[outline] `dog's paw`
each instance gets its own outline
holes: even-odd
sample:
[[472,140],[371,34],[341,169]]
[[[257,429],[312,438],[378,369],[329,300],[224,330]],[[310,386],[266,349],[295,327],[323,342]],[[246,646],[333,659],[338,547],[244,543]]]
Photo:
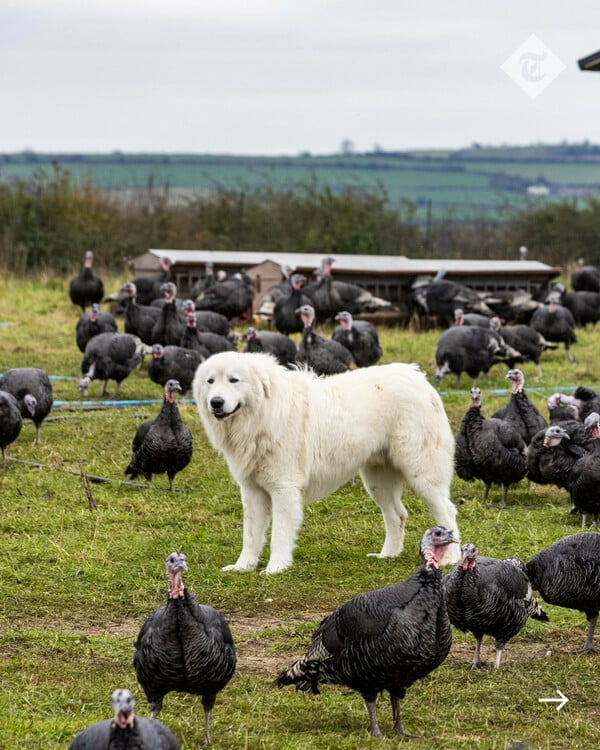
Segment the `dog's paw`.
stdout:
[[220,569],[223,571],[248,572],[253,572],[256,568],[256,564],[251,566],[244,566],[237,564],[232,564],[224,566]]
[[374,557],[379,559],[392,558],[396,557],[400,554],[399,553],[389,554],[381,552],[375,552],[371,553],[367,553],[366,557]]
[[261,571],[261,575],[271,575],[276,574],[282,572],[287,569],[291,566],[292,562],[272,562],[270,561],[265,569]]

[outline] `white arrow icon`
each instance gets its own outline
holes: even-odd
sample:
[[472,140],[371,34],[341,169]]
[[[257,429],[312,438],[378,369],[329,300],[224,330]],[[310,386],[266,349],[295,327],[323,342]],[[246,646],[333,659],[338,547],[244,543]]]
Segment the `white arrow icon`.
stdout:
[[537,700],[540,702],[554,702],[558,703],[556,708],[558,712],[569,700],[558,688],[556,691],[560,697],[558,698],[541,698]]

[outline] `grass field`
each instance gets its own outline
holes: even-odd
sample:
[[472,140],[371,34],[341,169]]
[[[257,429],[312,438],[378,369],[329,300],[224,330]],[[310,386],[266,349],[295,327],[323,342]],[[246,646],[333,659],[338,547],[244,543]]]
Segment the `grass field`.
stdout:
[[[5,274],[0,282],[0,372],[14,366],[39,366],[53,376],[55,407],[42,428],[42,445],[33,447],[34,429],[28,422],[7,452],[12,460],[0,472],[0,749],[53,750],[65,747],[78,730],[109,715],[109,695],[117,686],[132,689],[140,716],[149,715],[132,667],[132,644],[146,615],[166,600],[164,558],[173,550],[185,551],[190,566],[184,582],[199,600],[219,608],[230,621],[238,652],[238,672],[219,698],[212,717],[214,748],[277,750],[388,748],[483,750],[586,750],[600,745],[598,657],[572,655],[585,639],[586,622],[583,614],[546,605],[550,623],[530,622],[506,648],[501,669],[475,673],[468,670],[474,639],[456,631],[451,655],[435,672],[409,689],[402,706],[405,727],[420,736],[407,741],[393,736],[388,698],[381,698],[379,711],[384,740],[369,738],[367,712],[359,695],[335,686],[324,686],[320,698],[272,687],[276,674],[303,652],[319,618],[357,593],[403,579],[418,567],[418,541],[432,519],[418,500],[407,493],[409,516],[405,551],[398,560],[377,560],[366,555],[380,547],[384,530],[379,512],[356,480],[307,510],[292,569],[274,577],[222,572],[220,567],[235,560],[241,544],[241,510],[237,488],[223,463],[206,442],[192,401],[180,401],[180,410],[194,437],[193,462],[175,478],[176,493],[169,493],[166,476],[155,477],[151,486],[122,484],[134,431],[141,420],[157,414],[163,390],[149,380],[143,366],[122,383],[120,398],[132,404],[118,407],[99,399],[100,385],[93,382],[84,403],[76,390],[81,357],[73,336],[79,312],[69,303],[66,279],[16,280]],[[483,485],[456,480],[452,489],[464,541],[475,541],[483,555],[527,557],[557,539],[580,529],[563,490],[522,483],[510,491],[508,508],[499,508],[500,490],[494,487],[487,505],[482,502]],[[600,332],[579,331],[575,365],[568,364],[563,349],[546,353],[543,383],[534,383],[535,367],[526,365],[527,390],[544,414],[547,395],[562,387],[597,384]],[[432,377],[437,330],[419,334],[392,328],[381,332],[385,361],[416,361]],[[168,694],[160,717],[188,748],[199,748],[203,735],[201,700],[184,694]],[[469,405],[467,377],[458,390],[452,377],[439,386],[454,429]],[[486,415],[507,401],[505,370],[498,366],[481,383]],[[79,473],[81,469],[106,481],[91,483],[96,509],[90,508]],[[540,698],[555,698],[559,688],[570,700],[560,712]],[[483,657],[493,664],[492,641],[485,639]],[[104,280],[108,292],[122,279]]]
[[[596,154],[574,157],[556,147],[504,149],[500,148],[483,150],[467,149],[461,152],[444,152],[393,154],[380,153],[312,156],[251,157],[227,155],[175,154],[0,154],[0,182],[30,178],[37,169],[51,170],[53,161],[67,169],[75,183],[90,180],[96,187],[116,191],[168,186],[173,190],[173,197],[209,191],[220,187],[231,190],[249,191],[266,186],[285,190],[316,181],[337,191],[350,188],[370,190],[384,188],[391,206],[400,206],[406,199],[416,204],[416,221],[442,219],[450,214],[456,219],[472,217],[482,211],[523,207],[587,191],[597,193],[600,183]],[[528,198],[525,192],[527,185],[542,179],[551,185],[552,193],[549,198]],[[506,178],[519,181],[519,190],[506,190]]]

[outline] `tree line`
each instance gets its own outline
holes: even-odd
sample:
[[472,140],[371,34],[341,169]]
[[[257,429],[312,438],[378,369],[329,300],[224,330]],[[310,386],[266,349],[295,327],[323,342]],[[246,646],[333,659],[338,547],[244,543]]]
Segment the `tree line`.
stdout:
[[351,188],[338,191],[314,179],[286,189],[265,186],[235,190],[217,187],[208,194],[194,194],[175,202],[170,187],[150,185],[124,199],[95,187],[91,182],[76,185],[65,168],[55,165],[51,171],[39,170],[29,179],[0,185],[0,266],[20,276],[45,272],[65,274],[80,266],[85,251],[94,250],[97,267],[120,271],[128,260],[146,251],[149,247],[287,252],[374,254],[475,259],[517,259],[520,245],[529,247],[529,258],[564,267],[582,255],[587,263],[600,264],[600,197],[554,202],[493,214],[481,213],[468,220],[453,218],[451,214],[423,225],[415,221],[416,206],[408,200],[392,207],[384,188]]

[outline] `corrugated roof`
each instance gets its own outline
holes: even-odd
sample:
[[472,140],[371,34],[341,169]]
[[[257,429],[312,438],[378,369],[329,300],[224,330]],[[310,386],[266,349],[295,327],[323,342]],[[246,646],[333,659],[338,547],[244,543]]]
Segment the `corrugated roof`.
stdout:
[[[409,258],[405,256],[335,254],[334,270],[345,271],[363,272],[367,270],[372,273],[433,274],[443,268],[449,273],[490,273],[559,274],[562,270],[538,261],[530,260],[511,260],[431,259]],[[148,251],[157,257],[168,256],[174,264],[203,264],[211,261],[216,265],[234,263],[248,268],[270,260],[280,265],[288,264],[296,268],[306,268],[313,269],[319,266],[326,254],[309,253],[222,251],[173,249],[153,249]]]

